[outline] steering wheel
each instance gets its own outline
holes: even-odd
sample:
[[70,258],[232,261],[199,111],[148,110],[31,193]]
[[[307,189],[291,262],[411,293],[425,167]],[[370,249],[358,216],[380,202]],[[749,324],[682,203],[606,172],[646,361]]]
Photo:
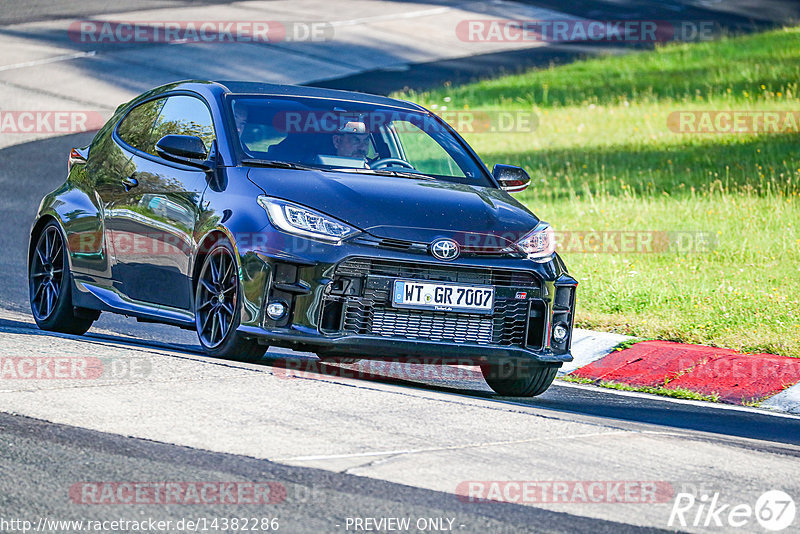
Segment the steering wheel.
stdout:
[[397,158],[393,158],[389,157],[376,160],[370,164],[370,168],[374,169],[378,169],[396,165],[415,170],[415,168],[408,162],[404,160]]

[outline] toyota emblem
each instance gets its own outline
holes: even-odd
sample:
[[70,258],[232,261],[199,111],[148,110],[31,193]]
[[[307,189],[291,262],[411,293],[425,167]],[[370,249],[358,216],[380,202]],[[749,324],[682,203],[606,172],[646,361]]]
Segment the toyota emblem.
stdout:
[[437,239],[431,245],[431,254],[438,259],[447,261],[456,259],[459,255],[460,252],[458,244],[454,240],[448,239]]

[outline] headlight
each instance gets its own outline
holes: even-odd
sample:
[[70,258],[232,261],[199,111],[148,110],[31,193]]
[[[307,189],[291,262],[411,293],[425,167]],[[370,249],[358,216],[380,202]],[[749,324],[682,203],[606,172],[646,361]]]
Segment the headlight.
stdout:
[[550,260],[555,252],[556,245],[554,232],[548,223],[540,222],[532,231],[524,236],[521,240],[517,242],[517,246],[525,253],[527,254],[528,258],[541,263],[544,263]]
[[336,243],[360,231],[356,228],[316,211],[298,204],[262,195],[258,197],[258,202],[266,211],[273,225],[279,229],[292,234]]

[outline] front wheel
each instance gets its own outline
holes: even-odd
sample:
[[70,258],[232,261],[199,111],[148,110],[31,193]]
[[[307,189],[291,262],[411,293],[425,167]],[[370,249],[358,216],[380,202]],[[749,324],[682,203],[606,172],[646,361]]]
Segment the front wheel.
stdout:
[[532,397],[544,393],[552,383],[557,373],[558,366],[546,366],[525,361],[506,360],[501,362],[481,365],[481,369],[485,380],[490,387],[501,396]]
[[78,335],[84,334],[91,326],[98,313],[94,312],[85,316],[77,315],[72,303],[71,282],[67,248],[60,228],[55,221],[50,221],[40,232],[30,259],[29,272],[29,291],[31,308],[36,324],[43,330]]
[[205,353],[214,357],[242,361],[255,361],[261,358],[267,350],[266,346],[258,344],[257,340],[245,338],[237,331],[240,321],[240,288],[237,264],[233,247],[227,240],[221,239],[214,244],[205,256],[197,281],[195,295],[195,320],[199,341]]

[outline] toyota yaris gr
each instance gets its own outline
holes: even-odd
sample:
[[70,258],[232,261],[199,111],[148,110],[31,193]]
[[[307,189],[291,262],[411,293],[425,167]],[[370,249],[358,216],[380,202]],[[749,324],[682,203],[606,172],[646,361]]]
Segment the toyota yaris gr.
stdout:
[[508,194],[528,186],[529,177],[521,168],[497,164],[491,173],[457,132],[433,113],[413,103],[359,93],[257,83],[188,81],[158,87],[120,106],[87,147],[71,149],[66,182],[43,199],[31,230],[28,258],[31,311],[41,329],[82,335],[104,311],[195,330],[206,354],[231,359],[259,359],[271,345],[317,353],[322,358],[410,359],[479,364],[489,385],[501,395],[528,396],[545,392],[563,362],[569,362],[576,284],[556,252],[552,229]]

